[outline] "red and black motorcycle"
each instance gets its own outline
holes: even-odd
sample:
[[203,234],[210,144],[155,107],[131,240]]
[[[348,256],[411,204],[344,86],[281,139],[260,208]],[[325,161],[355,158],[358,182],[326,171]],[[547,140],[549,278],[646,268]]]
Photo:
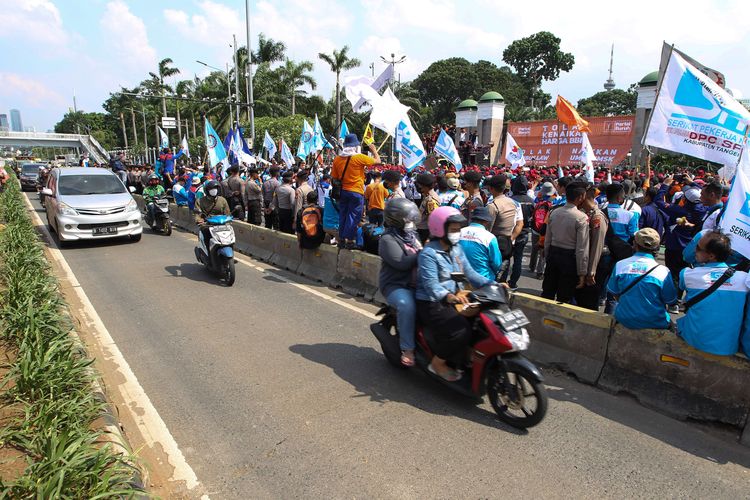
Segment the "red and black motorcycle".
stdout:
[[[470,307],[477,310],[471,319],[473,338],[471,356],[463,365],[455,367],[464,370],[464,376],[456,382],[449,382],[429,371],[428,367],[433,356],[431,332],[417,323],[415,359],[417,365],[430,376],[458,392],[470,397],[482,399],[485,393],[500,420],[514,427],[524,429],[539,424],[546,414],[548,402],[546,390],[540,370],[520,353],[528,348],[530,340],[525,326],[530,323],[522,311],[509,309],[505,287],[495,283],[470,292]],[[403,369],[395,309],[385,306],[377,313],[384,317],[369,327],[378,340],[385,356],[392,365]],[[454,280],[461,281],[463,276],[455,272]]]

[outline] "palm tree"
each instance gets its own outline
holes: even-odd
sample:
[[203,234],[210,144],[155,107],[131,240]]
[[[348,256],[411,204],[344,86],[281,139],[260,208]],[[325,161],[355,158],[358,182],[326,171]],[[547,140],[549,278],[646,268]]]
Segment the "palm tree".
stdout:
[[161,87],[162,103],[162,108],[163,116],[167,116],[165,90],[171,91],[171,87],[164,84],[164,79],[168,77],[173,76],[180,73],[179,69],[170,66],[174,61],[170,58],[165,58],[158,63],[158,74],[151,72],[149,74],[153,79],[157,79]]
[[254,64],[279,62],[285,60],[285,55],[286,45],[282,42],[277,42],[269,38],[267,39],[263,33],[260,33],[258,39],[258,50],[252,53],[252,63]]
[[298,64],[291,60],[287,59],[284,66],[279,68],[279,73],[286,88],[291,90],[291,114],[294,115],[296,111],[295,101],[297,95],[306,95],[306,91],[299,89],[304,85],[309,85],[314,90],[317,85],[314,79],[308,72],[313,70],[313,64],[308,61],[303,61]]
[[319,58],[327,63],[330,67],[331,71],[335,73],[336,77],[336,87],[335,91],[336,105],[336,125],[335,136],[338,137],[341,120],[340,85],[340,72],[355,68],[361,65],[360,59],[354,58],[349,58],[347,54],[350,47],[345,45],[340,51],[334,49],[332,54],[318,53]]

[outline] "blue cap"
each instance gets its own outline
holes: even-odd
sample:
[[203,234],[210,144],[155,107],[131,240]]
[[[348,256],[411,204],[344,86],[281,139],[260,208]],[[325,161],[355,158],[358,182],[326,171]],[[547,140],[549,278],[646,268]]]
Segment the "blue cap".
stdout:
[[355,147],[361,144],[356,134],[352,133],[346,135],[343,146],[346,147]]

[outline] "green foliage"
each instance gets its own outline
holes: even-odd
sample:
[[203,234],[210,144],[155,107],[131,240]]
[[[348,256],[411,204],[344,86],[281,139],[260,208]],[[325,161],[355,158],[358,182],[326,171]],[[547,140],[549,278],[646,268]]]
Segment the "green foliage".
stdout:
[[260,151],[264,136],[264,132],[266,129],[277,144],[283,138],[291,150],[295,150],[298,144],[304,120],[306,119],[312,127],[314,119],[303,115],[292,115],[294,116],[272,117],[258,117],[255,121],[256,135],[255,150]]
[[100,142],[105,149],[112,149],[119,145],[122,137],[119,142],[116,133],[121,131],[119,124],[119,113],[116,118],[109,114],[93,112],[89,113],[82,111],[69,111],[63,116],[62,120],[55,125],[54,129],[56,133],[85,134],[89,134],[94,136],[96,140]]
[[72,324],[56,282],[52,275],[16,182],[9,182],[0,198],[0,216],[5,226],[0,236],[1,279],[4,288],[0,294],[0,339],[13,353],[14,360],[2,381],[2,403],[18,406],[23,414],[8,422],[0,431],[0,446],[11,446],[26,454],[27,465],[22,475],[11,482],[0,478],[0,490],[10,498],[93,498],[134,496],[140,492],[131,485],[134,469],[133,458],[113,451],[110,444],[102,445],[102,432],[91,429],[94,422],[102,415],[104,405],[93,392],[94,376],[90,368],[93,361],[87,358],[83,349],[71,335]]
[[612,116],[634,114],[636,110],[637,93],[632,87],[628,90],[614,89],[610,91],[601,91],[588,98],[580,99],[578,102],[577,109],[582,116]]

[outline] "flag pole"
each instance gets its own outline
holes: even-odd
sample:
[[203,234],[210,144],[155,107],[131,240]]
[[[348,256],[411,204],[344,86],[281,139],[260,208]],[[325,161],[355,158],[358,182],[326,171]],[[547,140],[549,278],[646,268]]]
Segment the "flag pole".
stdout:
[[386,142],[391,136],[390,134],[387,134],[386,138],[382,141],[379,147],[378,147],[376,151],[379,153],[380,149],[383,147]]
[[645,127],[643,133],[641,141],[641,151],[639,154],[638,159],[640,159],[641,154],[645,145],[645,139],[651,123],[656,105],[657,105],[664,79],[664,77],[668,69],[672,54],[674,50],[674,44],[672,44],[667,58],[667,65],[665,66],[664,73],[660,75],[653,107],[652,107]]
[[556,162],[558,167],[560,167],[560,122],[559,117],[558,115],[557,122],[557,130],[556,145],[557,143],[556,154],[557,160]]

